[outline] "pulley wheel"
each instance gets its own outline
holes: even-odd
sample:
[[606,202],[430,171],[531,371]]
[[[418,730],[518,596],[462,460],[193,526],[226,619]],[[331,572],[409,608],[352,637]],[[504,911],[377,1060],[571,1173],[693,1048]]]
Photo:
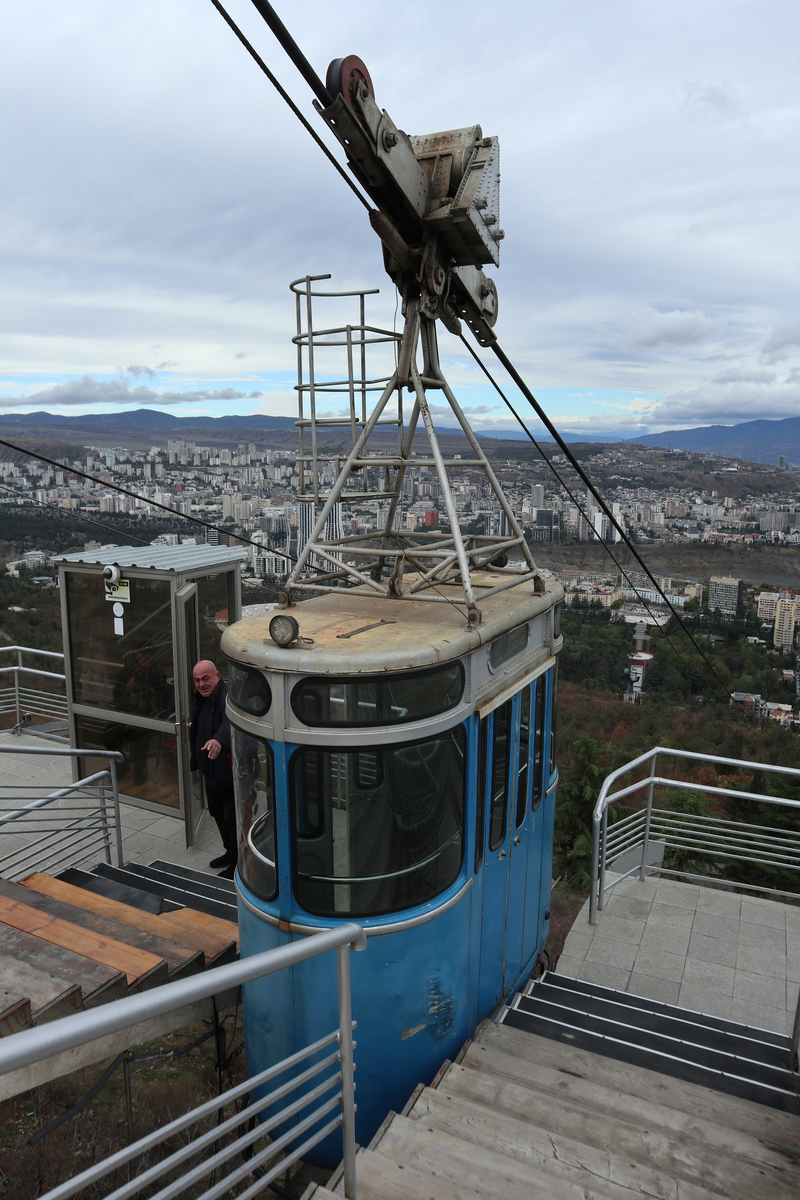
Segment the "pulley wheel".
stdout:
[[354,106],[353,93],[354,86],[359,82],[364,82],[370,94],[374,99],[374,89],[368,69],[362,60],[353,54],[343,58],[335,59],[330,63],[326,77],[326,88],[334,99],[341,94],[349,108],[361,119]]

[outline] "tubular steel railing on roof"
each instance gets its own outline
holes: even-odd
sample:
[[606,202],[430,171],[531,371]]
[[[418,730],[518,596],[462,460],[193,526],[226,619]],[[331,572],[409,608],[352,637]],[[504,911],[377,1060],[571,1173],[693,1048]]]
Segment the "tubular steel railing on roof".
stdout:
[[[91,750],[91,757],[108,760],[108,768],[42,795],[44,785],[0,782],[0,876],[15,881],[35,871],[57,872],[72,866],[96,863],[99,855],[111,864],[113,845],[118,866],[124,866],[116,765],[125,759],[120,751]],[[56,747],[39,747],[0,745],[0,764],[4,756],[26,756],[36,758],[78,758],[87,756],[86,751]]]
[[[366,949],[365,933],[357,924],[349,923],[210,971],[9,1036],[0,1041],[0,1075],[27,1066],[257,980],[336,949],[339,1029],[141,1138],[48,1192],[41,1200],[63,1200],[112,1176],[121,1168],[141,1160],[126,1182],[106,1194],[109,1200],[123,1200],[153,1186],[164,1200],[187,1192],[197,1200],[216,1200],[240,1185],[239,1200],[255,1196],[338,1127],[342,1129],[344,1193],[348,1200],[356,1200],[354,1073],[354,1052],[349,951]],[[180,1134],[180,1145],[154,1164],[153,1155],[164,1142]],[[268,1145],[256,1149],[257,1142],[269,1137]],[[224,1117],[227,1106],[232,1106],[232,1116]]]
[[[0,662],[0,717],[11,714],[15,717],[14,732],[19,733],[24,726],[30,733],[37,733],[37,726],[31,723],[34,717],[44,718],[50,723],[67,722],[67,703],[65,691],[65,675],[24,665],[22,655],[32,655],[64,662],[64,654],[30,647],[13,645],[0,647],[0,655],[16,654],[16,662],[9,665]],[[23,680],[38,681],[38,686],[27,685]],[[9,683],[9,676],[13,677],[13,682]]]

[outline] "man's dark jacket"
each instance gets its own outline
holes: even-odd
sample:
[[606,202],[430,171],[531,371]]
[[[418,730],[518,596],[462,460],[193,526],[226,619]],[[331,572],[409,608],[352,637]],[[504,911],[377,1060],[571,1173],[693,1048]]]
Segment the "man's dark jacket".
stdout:
[[[233,788],[233,779],[231,761],[231,732],[225,709],[229,685],[221,678],[213,693],[207,699],[197,693],[192,715],[190,735],[191,759],[191,770],[200,769],[210,791],[219,792]],[[202,748],[211,737],[220,742],[222,749],[218,757],[212,761]]]

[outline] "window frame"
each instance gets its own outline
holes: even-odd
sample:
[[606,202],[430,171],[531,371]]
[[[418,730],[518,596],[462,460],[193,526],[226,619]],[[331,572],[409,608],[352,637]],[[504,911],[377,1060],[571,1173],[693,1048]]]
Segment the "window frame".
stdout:
[[[265,674],[257,668],[241,663],[234,659],[228,657],[229,668],[228,673],[228,695],[232,703],[241,713],[250,718],[259,719],[265,716],[271,710],[273,699],[272,688]],[[265,706],[258,712],[249,710],[236,700],[233,694],[231,675],[232,670],[240,671],[250,676],[254,676],[260,679],[267,691],[268,700]]]
[[[423,671],[388,673],[381,675],[330,676],[322,675],[306,676],[293,686],[290,699],[291,710],[295,718],[304,726],[315,729],[345,730],[382,727],[388,728],[438,717],[455,709],[463,700],[466,683],[466,674],[464,663],[458,658],[447,663],[428,668]],[[392,719],[385,718],[361,721],[309,721],[299,710],[299,693],[307,684],[338,685],[378,685],[405,681],[409,679],[420,680],[439,674],[454,667],[458,669],[460,677],[460,686],[457,698],[445,707],[421,712],[416,712],[409,716]]]
[[[269,739],[255,734],[231,721],[232,741],[232,756],[234,760],[233,781],[238,837],[238,863],[240,875],[245,886],[259,899],[268,903],[275,902],[280,892],[279,859],[279,843],[277,791],[277,781],[275,767],[275,753]],[[243,821],[239,827],[239,798],[236,788],[237,776],[234,749],[236,734],[249,738],[263,746],[266,752],[267,782],[267,795],[271,784],[272,812],[267,811],[258,815],[245,830]],[[252,880],[246,876],[242,845],[258,860],[265,863],[274,870],[274,886],[272,894],[268,896],[254,886]],[[273,822],[274,863],[270,860],[252,843],[252,830],[265,818],[271,815]]]

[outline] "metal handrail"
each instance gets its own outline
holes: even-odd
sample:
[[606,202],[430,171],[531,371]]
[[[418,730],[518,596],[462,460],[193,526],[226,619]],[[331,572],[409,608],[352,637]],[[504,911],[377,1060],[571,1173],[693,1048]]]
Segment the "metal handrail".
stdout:
[[[96,818],[101,828],[108,861],[110,861],[110,847],[107,784],[110,784],[117,862],[118,867],[124,866],[124,857],[117,772],[117,764],[126,761],[123,752],[103,749],[91,750],[57,747],[15,746],[0,744],[0,754],[77,758],[88,757],[107,760],[108,767],[8,812],[0,812],[0,827],[27,822],[37,813],[55,803],[82,791],[96,786],[98,790],[98,802],[96,810]],[[63,824],[59,830],[42,830],[42,832],[74,832],[82,819],[78,816]],[[91,810],[74,810],[70,808],[67,812],[82,811],[84,820],[94,817]],[[67,851],[76,845],[67,838]]]
[[[57,680],[66,684],[66,674],[46,671],[23,665],[23,654],[31,654],[64,662],[64,654],[25,646],[12,645],[0,647],[0,654],[17,653],[17,663],[12,665],[0,665],[0,675],[13,674],[13,686],[0,691],[0,714],[13,712],[15,716],[14,732],[18,734],[32,715],[65,719],[67,715],[67,697],[20,686],[20,675]],[[13,696],[6,704],[4,697],[13,691]],[[31,725],[30,732],[35,733],[37,728]]]
[[[215,1156],[220,1161],[230,1158],[243,1146],[260,1138],[266,1130],[294,1114],[337,1082],[338,1094],[236,1171],[243,1176],[252,1172],[262,1158],[272,1156],[338,1105],[341,1113],[294,1149],[290,1157],[260,1177],[263,1186],[340,1124],[343,1138],[344,1195],[350,1200],[356,1200],[354,1072],[354,1051],[349,950],[366,950],[367,940],[361,927],[352,922],[211,970],[11,1035],[0,1040],[0,1076],[224,993],[333,950],[337,952],[338,1031],[283,1061],[128,1146],[50,1191],[42,1200],[65,1200],[162,1142],[174,1132],[187,1127],[320,1051],[327,1044],[338,1041],[338,1053],[304,1073],[308,1077],[338,1058],[339,1075],[330,1078],[241,1139]],[[297,1077],[253,1104],[256,1113],[296,1088],[304,1077]],[[142,1175],[112,1194],[133,1194],[145,1183]],[[230,1175],[203,1195],[209,1199],[229,1186],[233,1179]],[[169,1159],[146,1172],[154,1177],[174,1165]],[[234,1124],[243,1125],[242,1113],[234,1113]],[[200,1175],[206,1174],[213,1163],[204,1161]],[[184,1174],[180,1189],[194,1181]],[[214,1126],[214,1141],[219,1137],[220,1127]],[[200,1138],[187,1147],[194,1150]]]

